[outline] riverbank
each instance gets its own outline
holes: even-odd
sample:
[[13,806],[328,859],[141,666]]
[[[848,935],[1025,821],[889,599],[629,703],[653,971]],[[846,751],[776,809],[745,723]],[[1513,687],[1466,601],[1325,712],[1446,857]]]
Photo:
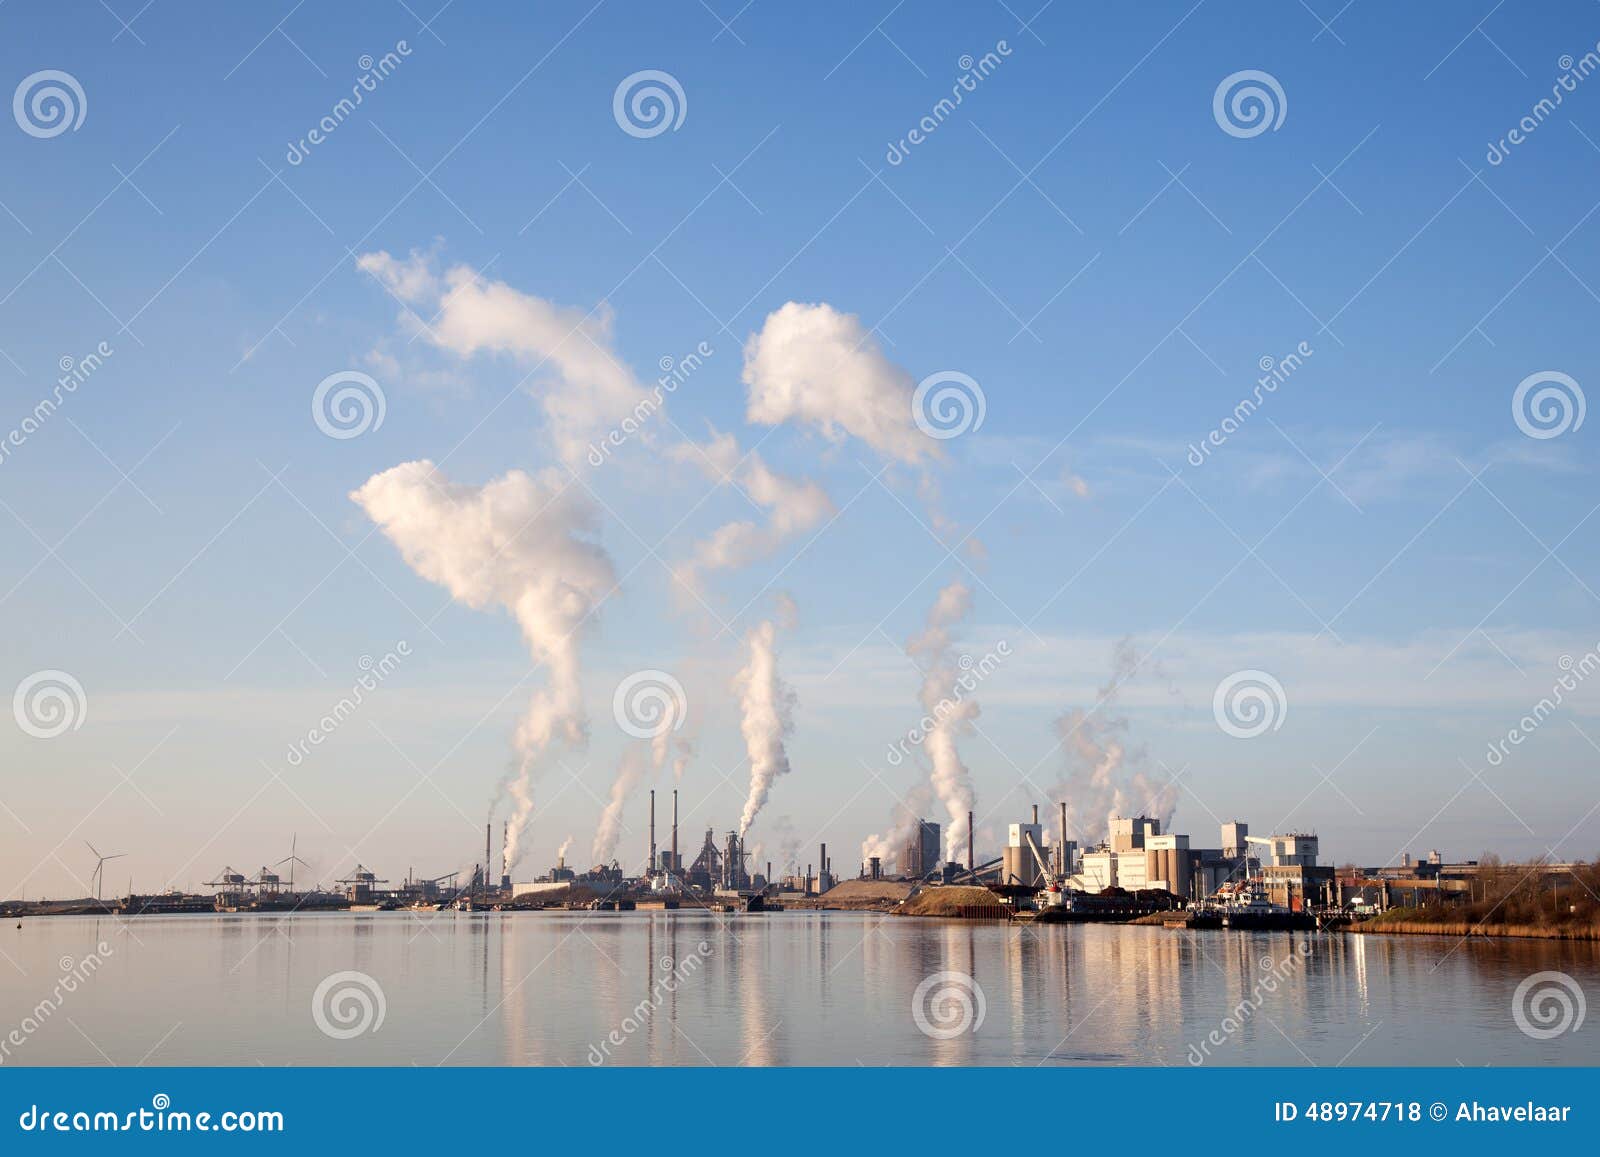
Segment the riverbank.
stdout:
[[1463,919],[1460,912],[1408,909],[1393,909],[1377,917],[1350,925],[1347,931],[1363,934],[1437,935],[1459,937],[1600,941],[1600,926],[1591,921],[1576,919],[1542,921],[1537,923]]

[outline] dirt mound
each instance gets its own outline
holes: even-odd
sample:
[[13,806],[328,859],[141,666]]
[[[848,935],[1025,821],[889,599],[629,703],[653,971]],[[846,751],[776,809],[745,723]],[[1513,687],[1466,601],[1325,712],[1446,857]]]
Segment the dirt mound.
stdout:
[[911,896],[894,910],[896,914],[912,916],[938,916],[955,917],[961,915],[963,909],[998,906],[1002,902],[995,893],[984,887],[950,885],[925,888]]

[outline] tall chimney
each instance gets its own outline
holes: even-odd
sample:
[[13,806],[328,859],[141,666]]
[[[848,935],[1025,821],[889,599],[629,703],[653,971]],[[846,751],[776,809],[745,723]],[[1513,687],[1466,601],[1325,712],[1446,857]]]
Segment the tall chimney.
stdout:
[[649,857],[647,862],[646,875],[650,875],[654,873],[656,867],[657,851],[655,835],[655,790],[651,788],[650,793],[649,826]]
[[1038,805],[1035,803],[1032,807],[1032,824],[1037,825],[1039,821]]
[[968,818],[968,846],[967,867],[969,872],[975,871],[974,846],[974,821],[973,812],[969,809]]
[[490,887],[488,874],[491,861],[492,823],[485,823],[485,858],[483,862],[483,890],[486,895]]
[[[819,876],[826,876],[829,870],[828,865],[827,846],[824,841],[820,846],[819,859]],[[819,878],[819,887],[821,882]]]
[[1064,877],[1070,874],[1071,865],[1066,862],[1067,839],[1066,835],[1067,815],[1067,803],[1063,800],[1060,804],[1060,830],[1059,834],[1060,850],[1060,861],[1059,874]]
[[674,873],[680,870],[680,865],[678,847],[678,789],[673,790],[673,816],[671,840],[671,869]]

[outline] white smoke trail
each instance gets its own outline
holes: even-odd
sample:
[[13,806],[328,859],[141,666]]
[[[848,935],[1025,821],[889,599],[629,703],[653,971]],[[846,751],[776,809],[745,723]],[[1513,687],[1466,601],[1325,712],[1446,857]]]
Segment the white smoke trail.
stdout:
[[591,861],[594,866],[603,866],[613,858],[621,832],[624,806],[651,770],[651,763],[641,745],[630,745],[623,753],[592,844]]
[[945,859],[959,860],[967,842],[969,813],[974,809],[975,795],[970,773],[961,758],[956,738],[972,731],[971,721],[981,713],[977,701],[958,692],[957,685],[962,670],[952,652],[949,629],[968,615],[972,605],[971,589],[955,580],[938,592],[924,631],[909,642],[908,653],[926,664],[920,699],[926,715],[934,722],[924,742],[932,765],[931,785],[950,818],[945,830]]
[[564,864],[567,856],[574,841],[574,837],[569,835],[560,846],[557,852],[557,860],[558,864]]
[[[784,741],[792,731],[795,697],[792,691],[779,677],[776,652],[777,622],[767,619],[747,635],[748,659],[735,678],[734,687],[740,697],[741,725],[750,765],[750,788],[741,818],[739,833],[742,838],[748,831],[768,799],[774,779],[791,771]],[[793,604],[785,598],[780,604],[780,618],[788,617]]]
[[929,786],[919,784],[901,801],[897,801],[891,813],[890,826],[886,834],[873,833],[862,842],[861,857],[864,863],[875,857],[880,859],[882,868],[887,872],[895,867],[911,838],[919,821],[933,798]]
[[350,495],[398,548],[408,565],[419,575],[446,588],[456,600],[474,609],[505,608],[516,618],[531,655],[549,671],[546,684],[534,692],[513,736],[519,764],[508,788],[514,805],[506,836],[506,861],[514,867],[524,854],[523,839],[533,811],[531,776],[540,758],[557,742],[576,748],[586,744],[588,729],[581,691],[581,636],[589,620],[616,580],[609,556],[592,538],[597,528],[596,512],[583,493],[551,470],[534,477],[516,469],[481,487],[454,483],[429,460],[404,463],[374,476]]
[[1090,847],[1106,837],[1109,819],[1114,816],[1146,815],[1159,820],[1166,831],[1175,812],[1177,791],[1173,784],[1156,785],[1145,772],[1128,769],[1129,752],[1123,738],[1130,727],[1127,719],[1113,713],[1122,686],[1140,670],[1142,662],[1129,639],[1122,639],[1114,650],[1112,678],[1098,693],[1096,703],[1091,709],[1073,708],[1057,719],[1056,728],[1065,752],[1066,767],[1057,785],[1058,795],[1068,803],[1068,836]]

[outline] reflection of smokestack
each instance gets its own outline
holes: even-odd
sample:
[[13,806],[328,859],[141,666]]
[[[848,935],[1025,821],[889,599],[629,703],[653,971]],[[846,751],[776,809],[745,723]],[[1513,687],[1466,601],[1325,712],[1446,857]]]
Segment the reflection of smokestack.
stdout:
[[680,868],[678,845],[678,789],[673,790],[673,814],[671,844],[671,870],[677,872]]
[[973,812],[969,810],[967,827],[968,843],[967,868],[970,873],[975,870],[974,847],[974,835]]
[[656,867],[657,851],[655,833],[655,790],[651,788],[650,793],[649,824],[649,857],[647,861],[647,874],[653,873]]

